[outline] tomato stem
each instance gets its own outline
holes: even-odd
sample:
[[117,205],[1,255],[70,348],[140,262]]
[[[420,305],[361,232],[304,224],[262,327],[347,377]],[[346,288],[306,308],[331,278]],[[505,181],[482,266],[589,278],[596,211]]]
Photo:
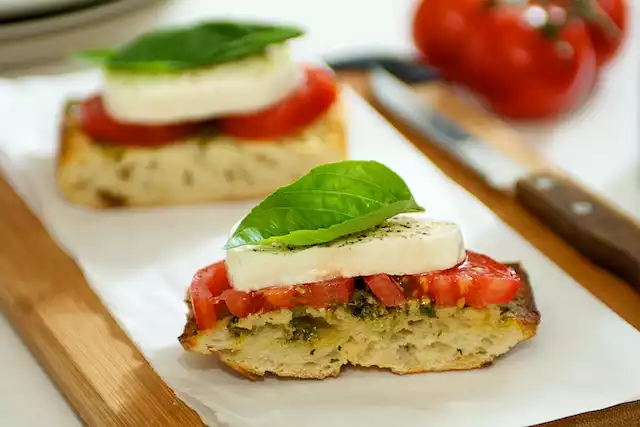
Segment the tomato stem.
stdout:
[[[485,0],[485,7],[488,8],[496,7],[500,5],[513,5],[526,6],[529,0]],[[545,3],[546,3],[550,0],[543,0],[540,2]]]
[[551,23],[546,24],[540,28],[540,30],[545,37],[551,40],[555,41],[559,40],[560,35],[562,28],[565,25],[559,25]]
[[603,12],[597,0],[572,0],[568,9],[569,16],[579,18],[597,25],[607,36],[613,39],[616,39],[622,36],[621,30],[616,24],[610,16]]
[[498,0],[486,0],[485,4],[484,5],[485,9],[490,9],[494,8],[498,6],[499,2]]

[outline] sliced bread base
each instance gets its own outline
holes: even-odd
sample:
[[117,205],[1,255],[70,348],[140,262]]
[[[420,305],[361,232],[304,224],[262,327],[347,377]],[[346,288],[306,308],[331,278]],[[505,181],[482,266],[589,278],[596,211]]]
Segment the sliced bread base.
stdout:
[[217,134],[203,134],[168,145],[157,147],[124,147],[92,140],[81,128],[77,116],[77,103],[71,103],[67,106],[62,125],[57,170],[57,184],[62,195],[72,203],[94,208],[101,208],[192,204],[263,197],[303,175],[316,165],[343,160],[346,156],[346,122],[340,101],[313,124],[297,135],[273,141],[241,141],[229,136]]
[[183,334],[179,339],[185,349],[204,354],[216,353],[220,360],[235,370],[252,379],[271,373],[283,377],[320,379],[339,375],[343,365],[386,368],[397,374],[472,369],[488,365],[519,343],[533,337],[536,333],[539,317],[525,273],[519,270],[524,282],[516,297],[510,304],[482,309],[468,308],[431,308],[412,300],[404,307],[390,310],[377,308],[365,315],[348,305],[326,310],[309,308],[289,310],[283,309],[240,319],[228,317],[220,321],[214,330],[198,331],[193,318],[189,318]]

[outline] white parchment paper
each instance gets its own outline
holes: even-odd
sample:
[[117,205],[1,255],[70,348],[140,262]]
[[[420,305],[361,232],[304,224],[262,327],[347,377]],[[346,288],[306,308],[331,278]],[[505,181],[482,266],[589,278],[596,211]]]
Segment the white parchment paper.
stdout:
[[89,283],[161,377],[212,426],[218,425],[216,419],[231,426],[408,426],[522,426],[547,421],[640,398],[640,333],[599,302],[493,215],[486,207],[453,183],[351,91],[346,93],[351,132],[349,146],[351,158],[380,160],[402,175],[432,217],[456,221],[461,225],[468,248],[481,251],[503,261],[521,260],[530,274],[543,320],[538,336],[514,350],[490,368],[466,372],[397,376],[385,372],[346,370],[339,378],[322,381],[286,381],[270,378],[254,384],[220,368],[213,357],[184,354],[176,339],[182,330],[186,309],[182,300],[194,270],[223,256],[222,245],[228,230],[255,202],[117,212],[94,212],[68,205],[56,192],[53,173],[60,108],[65,97],[85,95],[99,86],[99,76],[91,72],[0,82],[0,165],[12,184],[28,202],[60,245],[77,260]]

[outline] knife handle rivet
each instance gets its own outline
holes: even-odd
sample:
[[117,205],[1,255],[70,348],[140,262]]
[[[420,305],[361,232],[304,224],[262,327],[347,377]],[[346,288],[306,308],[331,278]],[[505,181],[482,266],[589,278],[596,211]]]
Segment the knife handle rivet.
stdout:
[[554,187],[554,182],[551,178],[547,177],[539,177],[538,179],[537,177],[534,183],[535,187],[539,190],[548,190]]
[[576,202],[572,203],[571,207],[571,211],[575,214],[579,216],[584,216],[589,214],[593,212],[593,206],[591,203],[584,201],[578,201],[580,202]]

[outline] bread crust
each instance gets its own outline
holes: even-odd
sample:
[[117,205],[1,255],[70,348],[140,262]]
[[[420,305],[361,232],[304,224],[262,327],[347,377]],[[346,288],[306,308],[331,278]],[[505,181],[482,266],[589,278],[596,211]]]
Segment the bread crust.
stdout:
[[172,144],[156,147],[128,147],[111,145],[92,140],[81,128],[78,117],[78,103],[70,100],[65,107],[60,129],[56,173],[57,186],[63,197],[69,202],[95,209],[195,204],[253,199],[263,197],[304,174],[313,166],[342,160],[347,157],[347,133],[345,108],[339,99],[322,117],[297,135],[278,140],[253,143],[222,135],[198,136]]
[[[217,354],[220,360],[232,369],[250,380],[257,380],[269,373],[286,378],[311,379],[324,379],[330,377],[335,377],[340,374],[342,365],[338,365],[333,369],[320,372],[311,370],[301,372],[298,370],[294,372],[290,370],[286,366],[276,370],[263,370],[254,368],[236,358],[233,352],[222,351],[211,346],[207,345],[203,352],[202,341],[207,332],[199,332],[187,297],[187,303],[189,307],[189,312],[183,334],[177,339],[186,350],[195,352]],[[508,311],[508,317],[514,321],[521,333],[519,342],[527,340],[535,336],[541,318],[535,302],[533,291],[527,273],[519,263],[507,264],[516,270],[521,280],[521,285],[514,299],[503,308]],[[459,359],[454,363],[444,367],[435,369],[411,369],[405,370],[392,368],[388,369],[395,374],[402,375],[420,373],[478,369],[490,366],[500,355],[489,358],[468,355]]]

